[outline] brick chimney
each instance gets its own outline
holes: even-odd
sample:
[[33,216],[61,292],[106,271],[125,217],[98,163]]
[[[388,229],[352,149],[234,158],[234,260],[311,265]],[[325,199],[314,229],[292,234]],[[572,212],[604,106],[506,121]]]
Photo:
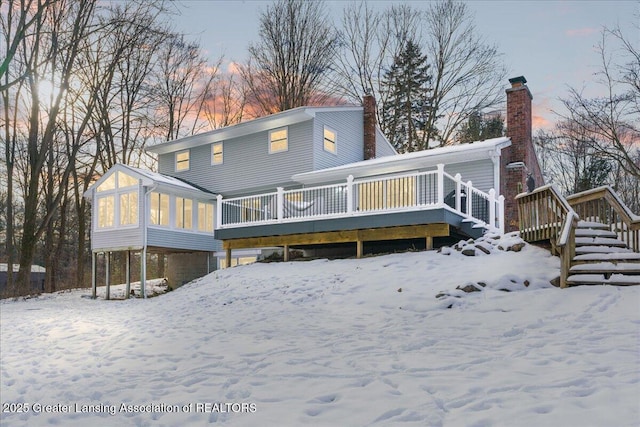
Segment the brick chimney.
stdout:
[[366,93],[363,97],[363,151],[364,149],[363,157],[365,161],[376,157],[376,129],[377,125],[376,112],[376,104],[374,96]]
[[515,231],[519,229],[518,211],[515,196],[527,190],[527,179],[529,175],[534,179],[536,188],[544,185],[543,179],[533,145],[532,134],[532,96],[526,84],[526,79],[522,76],[509,79],[511,87],[506,90],[507,98],[507,128],[506,135],[511,139],[512,145],[502,150],[501,157],[501,175],[500,192],[505,198],[505,231]]

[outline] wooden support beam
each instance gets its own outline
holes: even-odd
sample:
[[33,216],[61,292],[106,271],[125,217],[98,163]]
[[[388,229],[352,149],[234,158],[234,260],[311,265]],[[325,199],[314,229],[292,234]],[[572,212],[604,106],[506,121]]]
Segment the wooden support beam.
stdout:
[[227,251],[234,249],[256,248],[274,246],[285,246],[338,243],[393,240],[415,238],[450,236],[449,224],[443,223],[433,223],[431,224],[390,227],[371,229],[350,230],[287,235],[231,239],[223,241],[223,246]]
[[283,253],[283,258],[285,262],[288,262],[290,258],[289,247],[290,246],[285,244],[284,246]]
[[232,247],[226,247],[226,258],[225,260],[226,268],[230,268],[231,266],[231,265]]
[[363,254],[363,241],[361,240],[357,240],[356,244],[357,252],[356,256],[358,259],[362,258]]
[[431,236],[427,236],[426,239],[426,250],[433,250],[433,237]]

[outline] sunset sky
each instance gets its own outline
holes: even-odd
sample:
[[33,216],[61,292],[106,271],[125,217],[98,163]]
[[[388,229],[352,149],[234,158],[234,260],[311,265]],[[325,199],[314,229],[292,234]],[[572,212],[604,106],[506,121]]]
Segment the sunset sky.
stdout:
[[[602,26],[613,27],[619,24],[628,36],[637,44],[640,36],[631,24],[640,20],[640,1],[495,1],[486,0],[468,2],[469,7],[474,11],[477,30],[489,42],[497,44],[504,57],[510,77],[524,75],[534,97],[534,127],[549,127],[555,119],[552,109],[558,110],[562,107],[556,98],[566,96],[568,84],[580,90],[585,87],[587,95],[596,89],[591,80],[598,64],[598,58],[593,47],[599,42]],[[247,53],[247,45],[258,38],[259,14],[271,1],[205,1],[181,0],[182,15],[175,19],[176,28],[199,40],[202,46],[208,53],[212,60],[224,53],[228,65],[231,61],[245,61]],[[327,1],[332,20],[339,22],[345,1]],[[372,5],[383,9],[391,3],[407,3],[417,7],[426,7],[426,1],[371,1]]]

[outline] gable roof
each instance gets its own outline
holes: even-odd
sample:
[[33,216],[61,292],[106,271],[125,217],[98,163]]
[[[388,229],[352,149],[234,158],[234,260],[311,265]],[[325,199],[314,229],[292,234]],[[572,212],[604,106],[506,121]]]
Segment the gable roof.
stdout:
[[119,171],[135,177],[142,180],[142,185],[146,187],[156,186],[163,189],[177,191],[199,197],[203,198],[212,199],[217,195],[204,189],[187,182],[181,179],[142,169],[118,163],[116,164],[99,179],[90,186],[84,194],[84,197],[90,198],[95,190],[100,185],[113,174]]
[[346,111],[363,111],[363,106],[335,106],[331,107],[299,107],[237,124],[171,141],[160,143],[146,148],[146,151],[158,154],[163,154],[177,151],[243,136],[307,121],[315,117],[316,113],[321,112]]
[[439,163],[449,164],[491,158],[499,154],[501,149],[511,145],[511,140],[506,137],[501,137],[472,143],[441,147],[428,150],[414,152],[383,157],[357,162],[335,167],[297,174],[292,176],[292,180],[305,184],[313,184],[344,180],[349,174],[357,178],[380,174],[406,172],[413,170],[435,167]]

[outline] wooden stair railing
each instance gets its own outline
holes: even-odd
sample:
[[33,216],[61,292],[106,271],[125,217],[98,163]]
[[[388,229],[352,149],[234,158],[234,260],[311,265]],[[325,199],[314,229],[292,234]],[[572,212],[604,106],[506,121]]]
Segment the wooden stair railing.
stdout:
[[551,185],[545,185],[529,193],[523,193],[516,196],[518,207],[520,236],[527,242],[550,240],[552,253],[560,256],[561,262],[560,287],[563,288],[567,286],[567,280],[572,260],[575,255],[575,231],[579,217],[563,196]]
[[582,220],[599,222],[610,225],[613,231],[617,233],[620,239],[624,241],[630,249],[636,252],[640,252],[640,216],[633,214],[627,206],[622,201],[617,193],[610,186],[603,186],[594,189],[574,194],[565,198]]

